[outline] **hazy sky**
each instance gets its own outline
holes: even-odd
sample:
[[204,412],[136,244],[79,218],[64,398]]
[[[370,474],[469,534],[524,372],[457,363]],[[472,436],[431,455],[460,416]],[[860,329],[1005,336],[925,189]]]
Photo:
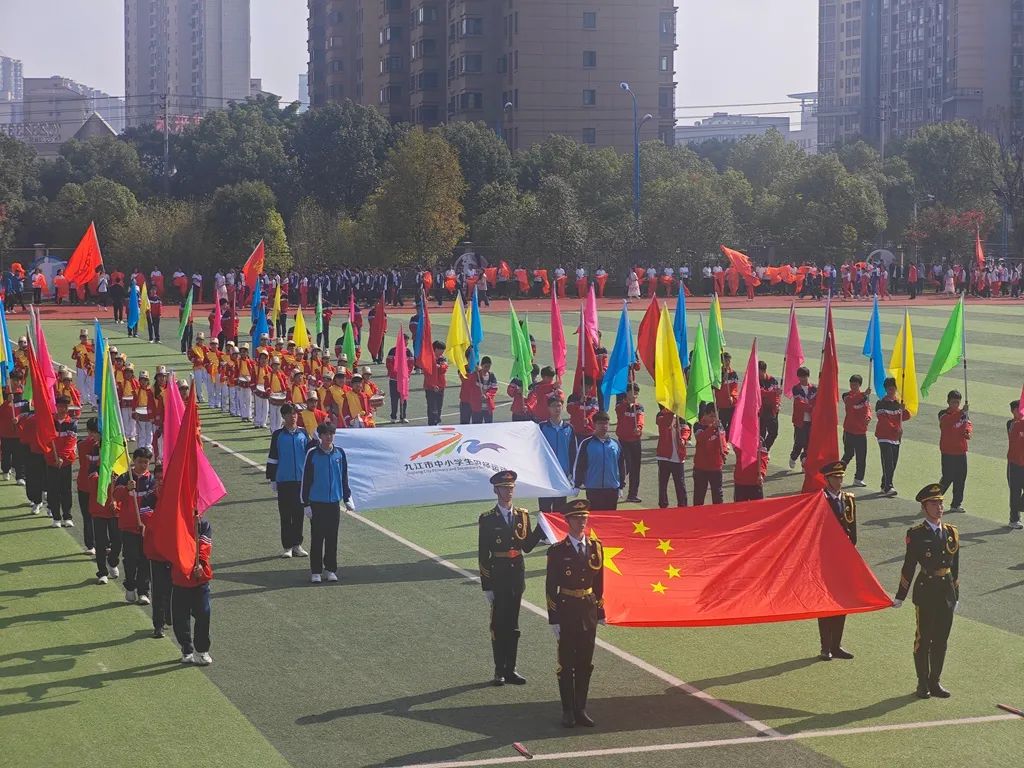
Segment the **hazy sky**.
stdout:
[[[680,122],[689,123],[715,110],[707,106],[785,101],[786,94],[816,88],[817,4],[811,0],[683,0],[679,0],[677,78],[680,84],[677,104],[696,109],[679,111]],[[23,61],[25,76],[40,77],[58,74],[116,95],[124,95],[123,50],[123,0],[0,0],[0,51]],[[298,74],[306,70],[306,0],[251,0],[252,77],[262,77],[264,88],[289,100],[296,99]],[[791,110],[782,104],[723,109],[719,111],[760,113]]]

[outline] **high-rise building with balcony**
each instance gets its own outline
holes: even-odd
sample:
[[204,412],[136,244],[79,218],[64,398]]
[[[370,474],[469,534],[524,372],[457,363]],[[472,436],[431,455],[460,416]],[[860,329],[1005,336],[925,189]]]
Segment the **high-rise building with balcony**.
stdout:
[[0,50],[0,124],[21,122],[21,106],[24,96],[24,83],[22,61],[9,57]]

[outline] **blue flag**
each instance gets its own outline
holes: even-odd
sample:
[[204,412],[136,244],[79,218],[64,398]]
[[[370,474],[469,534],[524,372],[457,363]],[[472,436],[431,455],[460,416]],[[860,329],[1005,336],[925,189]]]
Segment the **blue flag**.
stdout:
[[262,286],[261,282],[258,278],[253,292],[251,306],[251,321],[254,325],[257,323],[259,312],[262,302]]
[[99,406],[102,402],[103,368],[104,361],[107,354],[106,344],[99,321],[94,319],[94,333],[95,341],[94,348],[95,352],[94,369],[94,392],[96,396],[98,425],[102,431],[102,410]]
[[416,331],[413,338],[414,360],[419,360],[422,347],[424,328],[424,297],[422,291],[417,295],[416,304]]
[[882,348],[878,299],[876,294],[866,334],[862,352],[864,356],[871,359],[872,379],[869,385],[874,391],[880,395],[885,392],[884,383],[886,376],[886,366]]
[[673,329],[681,362],[681,366],[684,370],[689,367],[689,352],[688,337],[686,325],[686,310],[685,291],[682,281],[680,281],[674,320]]
[[474,286],[471,308],[470,337],[471,345],[469,352],[467,363],[467,371],[471,372],[475,371],[479,363],[481,346],[484,338],[479,308],[477,290]]
[[259,341],[263,334],[269,334],[269,325],[265,310],[261,305],[258,310],[258,316],[255,320],[252,333],[252,346],[254,353],[259,345]]
[[606,408],[612,401],[612,396],[624,393],[629,382],[629,369],[636,359],[636,353],[626,305],[624,302],[618,325],[615,342],[609,358],[607,370],[602,381],[601,388]]
[[128,328],[134,328],[138,326],[140,315],[140,296],[137,283],[132,279],[129,293],[129,297],[127,319],[126,324]]
[[2,365],[0,365],[0,382],[4,387],[8,382],[8,377],[14,367],[13,348],[8,329],[4,304],[1,300],[0,302],[0,330],[2,330],[4,349],[4,360]]

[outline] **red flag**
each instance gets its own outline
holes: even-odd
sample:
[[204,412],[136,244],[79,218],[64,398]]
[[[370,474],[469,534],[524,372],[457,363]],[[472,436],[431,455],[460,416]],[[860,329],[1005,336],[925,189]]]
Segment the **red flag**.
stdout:
[[419,368],[425,372],[433,373],[435,365],[435,358],[433,348],[432,334],[426,295],[422,295],[422,307],[423,311],[421,343],[419,356],[416,361]]
[[738,274],[743,277],[747,284],[756,287],[760,285],[761,281],[756,275],[749,259],[746,255],[740,252],[721,245],[720,249],[729,261]]
[[586,330],[583,310],[581,310],[580,324],[577,331],[578,339],[577,361],[572,392],[576,394],[583,394],[583,379],[584,375],[590,380],[593,386],[596,382],[599,375],[599,369],[594,342],[591,336]]
[[784,366],[782,384],[783,394],[792,400],[793,387],[798,384],[798,378],[795,372],[804,364],[805,359],[800,338],[795,309],[795,305],[791,305],[788,334],[784,360]]
[[409,396],[409,378],[410,374],[407,356],[407,351],[404,333],[404,326],[400,325],[396,346],[395,371],[396,381],[400,399],[407,400]]
[[181,573],[190,574],[197,560],[197,546],[195,520],[198,497],[198,469],[200,448],[198,435],[199,423],[195,386],[193,386],[186,404],[184,416],[173,451],[164,468],[164,492],[160,494],[154,512],[146,527],[154,551],[160,559],[168,562]]
[[753,341],[747,366],[729,432],[729,441],[737,450],[737,455],[742,468],[759,461],[760,427],[759,414],[761,409],[762,397],[758,368],[757,341],[756,336]]
[[350,291],[349,305],[348,310],[349,318],[349,322],[352,326],[354,334],[355,328],[355,323],[356,309],[354,296],[354,292]]
[[657,335],[660,318],[660,309],[656,295],[652,295],[650,303],[639,325],[636,350],[639,357],[653,379],[655,377],[655,360]]
[[975,254],[977,268],[982,269],[985,267],[986,261],[983,245],[980,238],[980,227],[976,231]]
[[551,292],[551,334],[554,366],[558,377],[562,377],[566,369],[567,347],[557,296],[557,292]]
[[374,357],[381,349],[384,342],[387,326],[387,318],[384,294],[382,293],[381,297],[378,302],[374,310],[374,315],[370,324],[369,335],[369,350]]
[[[831,512],[822,492],[705,507],[699,515],[680,515],[678,509],[596,512],[589,516],[590,533],[601,541],[603,553],[605,610],[608,623],[629,626],[717,626],[799,620],[877,610],[891,606],[891,600]],[[567,530],[561,515],[544,514],[545,521],[562,536]]]
[[90,223],[89,227],[70,258],[64,272],[68,282],[77,284],[80,289],[94,279],[98,268],[103,266],[103,260],[94,223]]
[[215,296],[214,303],[214,309],[212,315],[210,332],[212,337],[217,337],[223,332],[223,326],[222,317],[219,300]]
[[262,238],[242,268],[242,272],[246,284],[250,290],[254,289],[258,278],[265,270],[265,248],[264,241]]
[[806,458],[804,466],[805,476],[803,491],[807,492],[824,488],[826,483],[819,469],[827,463],[838,461],[840,457],[838,438],[839,417],[838,412],[838,362],[832,314],[830,305],[827,312],[824,352],[821,370],[819,374],[818,389],[812,413]]
[[32,407],[35,412],[34,425],[32,436],[41,454],[47,455],[52,452],[57,435],[55,424],[53,407],[50,402],[53,398],[52,389],[50,398],[46,397],[47,385],[40,368],[40,363],[33,348],[33,343],[28,346],[28,353],[30,372],[32,379]]

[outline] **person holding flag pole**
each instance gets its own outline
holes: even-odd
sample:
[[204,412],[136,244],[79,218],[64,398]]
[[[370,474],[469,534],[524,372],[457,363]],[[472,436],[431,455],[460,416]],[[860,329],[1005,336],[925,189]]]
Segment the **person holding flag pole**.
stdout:
[[883,494],[889,497],[898,495],[894,486],[894,474],[898,464],[904,422],[912,418],[918,407],[916,376],[914,368],[909,313],[905,308],[905,321],[899,332],[889,365],[890,373],[895,374],[884,380],[885,396],[877,401],[875,409],[877,420],[875,435],[879,444],[882,473],[881,489]]

